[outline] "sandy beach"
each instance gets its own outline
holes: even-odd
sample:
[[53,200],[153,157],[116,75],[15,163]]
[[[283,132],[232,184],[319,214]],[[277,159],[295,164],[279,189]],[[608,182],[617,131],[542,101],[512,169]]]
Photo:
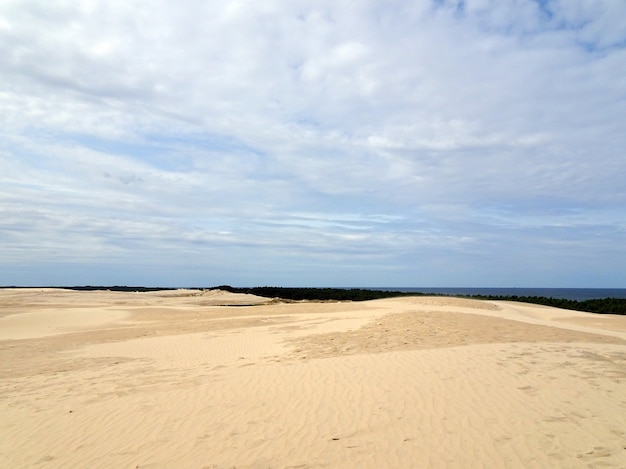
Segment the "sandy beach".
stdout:
[[254,296],[215,291],[172,291],[141,293],[81,292],[57,289],[0,289],[0,468],[365,468],[470,467],[549,468],[626,467],[626,316],[589,314],[521,303],[433,297],[411,297],[360,302],[280,302]]

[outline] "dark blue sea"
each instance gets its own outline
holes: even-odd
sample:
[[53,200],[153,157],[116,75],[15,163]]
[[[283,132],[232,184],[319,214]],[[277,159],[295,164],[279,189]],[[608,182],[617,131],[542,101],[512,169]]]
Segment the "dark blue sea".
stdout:
[[460,295],[511,296],[526,297],[538,296],[547,298],[564,299],[580,301],[593,299],[616,298],[621,298],[626,299],[626,288],[612,288],[608,289],[596,288],[453,288],[443,287],[403,288],[373,288],[371,289],[390,291],[412,292],[429,294]]

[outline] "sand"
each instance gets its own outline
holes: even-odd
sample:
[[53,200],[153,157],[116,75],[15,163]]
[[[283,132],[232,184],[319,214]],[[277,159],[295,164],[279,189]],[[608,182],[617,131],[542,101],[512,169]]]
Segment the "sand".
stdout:
[[282,303],[257,297],[219,292],[176,291],[143,293],[83,292],[49,289],[1,289],[0,294],[0,468],[301,468],[528,467],[547,468],[626,467],[626,317],[582,313],[520,303],[419,297],[360,302]]

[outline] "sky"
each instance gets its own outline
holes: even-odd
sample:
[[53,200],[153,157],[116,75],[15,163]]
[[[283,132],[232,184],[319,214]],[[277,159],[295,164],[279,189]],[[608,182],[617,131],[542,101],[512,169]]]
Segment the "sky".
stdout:
[[132,285],[180,287],[239,286],[437,287],[626,287],[626,0],[208,0],[92,0],[2,0],[0,10],[0,285]]

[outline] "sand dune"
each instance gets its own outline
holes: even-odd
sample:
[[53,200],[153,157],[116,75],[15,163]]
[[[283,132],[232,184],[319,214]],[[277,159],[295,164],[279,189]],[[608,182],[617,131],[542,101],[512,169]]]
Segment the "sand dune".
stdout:
[[277,303],[248,295],[185,291],[133,293],[0,289],[0,467],[185,468],[542,467],[626,467],[626,317],[593,315],[519,303],[419,297],[352,303]]

